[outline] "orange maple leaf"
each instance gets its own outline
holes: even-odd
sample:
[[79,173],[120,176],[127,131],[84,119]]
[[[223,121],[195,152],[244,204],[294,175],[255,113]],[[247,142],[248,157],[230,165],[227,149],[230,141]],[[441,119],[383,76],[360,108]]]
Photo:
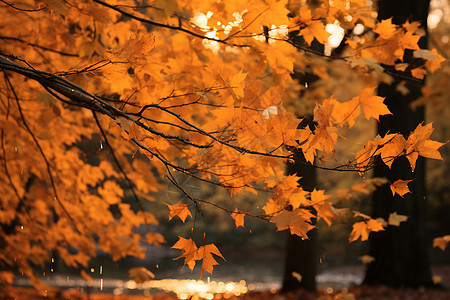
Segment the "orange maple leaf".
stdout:
[[374,219],[368,219],[370,220],[366,220],[353,224],[353,228],[349,238],[349,242],[352,242],[356,240],[360,237],[361,237],[361,241],[367,240],[370,233],[370,232],[375,231],[380,231],[385,230],[380,222]]
[[377,96],[373,96],[376,88],[375,86],[366,88],[361,92],[360,96],[354,98],[358,98],[364,113],[366,119],[374,118],[379,121],[379,116],[382,115],[392,114],[387,107],[383,102],[385,98]]
[[411,192],[410,191],[407,185],[410,182],[414,180],[415,179],[409,180],[399,180],[401,179],[397,180],[394,183],[390,184],[390,188],[392,192],[393,196],[396,193],[402,197],[407,193]]
[[435,141],[429,139],[433,131],[432,123],[423,126],[421,122],[416,128],[410,135],[407,140],[408,146],[406,150],[407,156],[412,168],[414,171],[416,162],[418,155],[429,158],[443,160],[442,157],[437,149],[446,144]]
[[185,257],[184,265],[188,265],[188,266],[192,272],[195,265],[195,263],[197,252],[197,247],[195,243],[191,238],[187,239],[184,238],[179,236],[179,240],[170,248],[178,249],[182,250],[181,251],[180,257],[174,258],[177,259]]
[[217,261],[214,259],[213,254],[218,256],[225,260],[225,259],[220,252],[217,247],[213,244],[210,244],[202,246],[197,250],[196,258],[194,259],[199,260],[203,260],[202,265],[200,277],[201,279],[204,271],[205,271],[211,274],[212,274],[213,270],[213,266],[218,265]]
[[240,226],[244,227],[244,214],[239,212],[236,208],[235,210],[231,215],[231,216],[235,221],[236,228],[238,228]]
[[300,21],[306,24],[306,27],[300,30],[299,35],[303,36],[308,45],[312,45],[311,44],[315,37],[320,43],[325,44],[328,40],[328,36],[332,35],[325,30],[325,26],[322,21],[318,20],[314,20],[311,11],[307,5],[303,5],[300,9],[299,15]]
[[314,209],[317,211],[317,215],[318,219],[323,218],[326,223],[330,226],[332,222],[333,219],[336,218],[336,215],[331,204],[327,199],[328,199],[332,196],[328,195],[325,195],[323,190],[318,190],[314,189],[311,193],[311,201],[313,204]]
[[313,216],[307,209],[296,209],[292,211],[283,211],[272,218],[270,221],[276,225],[278,231],[289,229],[291,234],[300,236],[304,239],[308,239],[307,232],[316,227],[308,222]]
[[173,205],[165,204],[169,207],[170,211],[169,219],[170,221],[173,217],[178,216],[182,221],[184,223],[188,215],[192,217],[191,213],[189,210],[187,204],[183,204],[179,203]]
[[377,154],[379,153],[384,163],[385,163],[390,169],[394,160],[394,159],[404,153],[406,146],[407,148],[407,143],[403,135],[399,134],[387,134],[384,139],[389,139],[390,141],[380,148],[377,152]]
[[392,24],[392,18],[388,18],[390,19],[383,20],[379,23],[378,23],[376,27],[373,31],[378,34],[384,39],[388,39],[392,37],[393,37],[397,30],[396,25],[394,24]]

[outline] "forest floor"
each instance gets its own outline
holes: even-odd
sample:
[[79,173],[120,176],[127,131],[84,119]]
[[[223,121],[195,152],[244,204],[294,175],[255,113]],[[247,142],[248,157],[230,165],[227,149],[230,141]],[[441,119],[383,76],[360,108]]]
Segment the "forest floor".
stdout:
[[[323,300],[450,300],[450,290],[425,288],[413,289],[397,289],[384,286],[358,286],[347,289],[335,290],[330,293],[324,290],[320,290],[315,293],[308,292],[301,290],[285,294],[282,294],[277,291],[250,292],[239,296],[216,294],[213,299],[238,300]],[[9,300],[178,300],[177,295],[170,293],[151,294],[147,296],[143,295],[85,294],[72,290],[61,292],[50,293],[45,296],[33,289],[25,288],[12,288],[9,295],[5,294],[0,297],[0,299]],[[188,299],[198,300],[203,298],[194,296]]]
[[[174,293],[160,293],[145,295],[119,295],[99,293],[94,293],[86,294],[74,289],[66,290],[49,290],[44,293],[31,288],[19,287],[5,287],[0,286],[0,300],[167,300],[187,299],[198,300],[204,299],[233,300],[344,300],[450,300],[450,265],[446,265],[433,268],[433,274],[438,274],[441,281],[442,288],[422,288],[414,289],[406,288],[400,289],[383,286],[371,286],[359,285],[341,289],[321,288],[315,293],[308,292],[303,290],[282,294],[275,289],[264,291],[250,291],[244,294],[238,296],[231,294],[211,294],[201,297],[198,294],[190,297],[179,297]],[[341,272],[344,276],[356,271],[353,268],[344,267],[335,269],[334,272]]]

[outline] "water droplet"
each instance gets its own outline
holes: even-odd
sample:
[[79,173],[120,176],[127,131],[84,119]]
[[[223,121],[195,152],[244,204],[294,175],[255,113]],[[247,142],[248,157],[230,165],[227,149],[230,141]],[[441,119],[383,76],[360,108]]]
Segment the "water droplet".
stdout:
[[102,265],[101,265],[99,270],[99,274],[102,274]]
[[103,149],[102,139],[101,141],[100,139],[100,149]]

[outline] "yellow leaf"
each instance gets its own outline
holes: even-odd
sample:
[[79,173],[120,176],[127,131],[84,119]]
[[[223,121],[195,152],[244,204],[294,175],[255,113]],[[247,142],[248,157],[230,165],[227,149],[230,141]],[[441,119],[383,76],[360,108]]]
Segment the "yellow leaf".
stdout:
[[403,222],[407,221],[408,217],[409,216],[399,215],[395,212],[389,215],[388,224],[394,226],[400,226],[400,223]]

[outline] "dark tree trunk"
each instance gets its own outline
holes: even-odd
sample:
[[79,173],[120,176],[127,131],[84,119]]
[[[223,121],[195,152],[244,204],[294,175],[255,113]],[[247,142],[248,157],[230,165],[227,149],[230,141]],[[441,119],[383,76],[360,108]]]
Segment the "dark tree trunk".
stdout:
[[[316,282],[315,278],[316,274],[317,262],[316,244],[317,236],[317,229],[313,229],[308,234],[310,240],[306,240],[294,235],[289,235],[287,240],[284,272],[282,290],[284,292],[290,291],[302,288],[311,291],[316,291]],[[301,177],[299,183],[305,191],[312,191],[316,186],[316,171],[315,167],[307,162],[302,152],[297,152],[294,158],[294,163],[287,163],[287,170],[288,174],[295,174]],[[293,275],[294,271],[302,276],[301,281]],[[311,123],[311,121],[305,118],[306,123]]]
[[[399,214],[408,216],[407,222],[401,223],[399,227],[390,226],[383,232],[370,233],[370,254],[376,260],[368,265],[364,282],[368,284],[385,284],[393,286],[409,286],[413,287],[431,284],[431,277],[429,260],[427,250],[425,226],[426,209],[425,163],[422,158],[418,158],[416,167],[413,173],[407,158],[395,160],[390,171],[385,165],[378,165],[374,171],[374,177],[386,177],[392,182],[398,179],[406,180],[415,179],[408,185],[412,193],[406,194],[403,198],[397,195],[393,198],[390,188],[386,185],[376,191],[373,196],[372,209],[373,218],[381,217],[387,220],[390,213],[396,212]],[[422,84],[412,81],[407,82],[407,87],[410,91],[407,95],[403,95],[396,90],[396,85],[401,81],[397,80],[391,85],[380,84],[378,94],[386,98],[385,102],[393,115],[381,116],[377,132],[383,137],[387,132],[394,133],[400,133],[407,137],[424,119],[424,109],[420,108],[413,111],[410,107],[411,102],[420,97]],[[387,19],[393,16],[393,23],[400,24],[407,20],[419,21],[426,26],[429,1],[419,0],[381,0],[379,4],[379,19]],[[421,41],[421,47],[426,47],[426,35]]]

